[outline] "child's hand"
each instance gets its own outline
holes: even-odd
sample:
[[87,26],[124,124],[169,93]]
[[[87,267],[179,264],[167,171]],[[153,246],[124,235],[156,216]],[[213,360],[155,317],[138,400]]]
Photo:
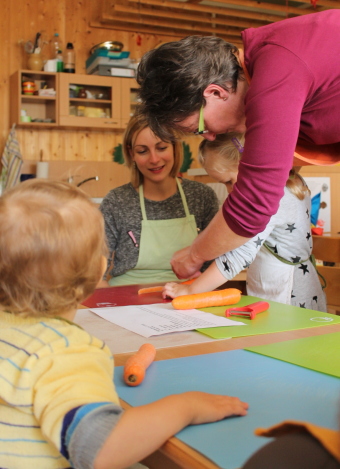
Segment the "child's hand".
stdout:
[[247,414],[248,404],[235,397],[216,395],[196,391],[170,395],[152,403],[130,408],[124,412],[97,455],[94,462],[94,469],[126,468],[157,450],[167,440],[188,425],[202,424],[221,420],[227,417],[236,415],[243,416]]
[[247,414],[248,404],[240,400],[239,398],[219,395],[215,395],[202,392],[188,392],[184,394],[188,397],[193,414],[191,423],[192,425],[218,421],[230,416],[235,415],[243,416]]
[[170,298],[175,298],[179,296],[190,294],[190,285],[185,285],[173,282],[170,282],[165,284],[163,288],[162,295],[163,299]]

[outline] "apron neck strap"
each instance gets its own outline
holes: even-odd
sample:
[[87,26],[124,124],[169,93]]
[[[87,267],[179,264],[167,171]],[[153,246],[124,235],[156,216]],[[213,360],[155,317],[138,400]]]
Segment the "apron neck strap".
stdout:
[[145,206],[144,195],[143,185],[142,183],[139,187],[139,194],[140,204],[142,215],[142,220],[146,220],[147,219],[146,214]]
[[182,185],[179,179],[177,177],[176,180],[179,192],[181,196],[182,201],[186,216],[186,217],[190,216],[190,214],[187,203],[185,195],[183,190]]
[[[182,201],[186,217],[190,216],[190,214],[187,203],[185,195],[181,184],[178,178],[176,178],[176,181],[177,185]],[[142,214],[142,218],[143,220],[147,220],[145,205],[144,194],[143,185],[142,183],[139,187],[139,193],[140,205]]]

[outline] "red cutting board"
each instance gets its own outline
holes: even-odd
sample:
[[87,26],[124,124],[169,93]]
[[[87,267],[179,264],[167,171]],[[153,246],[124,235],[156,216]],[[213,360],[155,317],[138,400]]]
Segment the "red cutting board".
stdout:
[[106,288],[96,289],[91,296],[82,302],[82,305],[91,308],[111,307],[118,306],[138,305],[162,303],[167,303],[172,300],[163,300],[160,292],[138,295],[138,289],[159,285],[161,284],[153,283],[151,284],[143,284],[120,286]]

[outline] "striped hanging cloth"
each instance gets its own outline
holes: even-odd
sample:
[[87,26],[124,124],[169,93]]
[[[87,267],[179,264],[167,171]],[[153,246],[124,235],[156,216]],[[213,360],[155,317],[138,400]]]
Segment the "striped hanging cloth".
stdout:
[[16,185],[19,181],[20,174],[23,161],[18,140],[17,139],[15,129],[15,125],[14,123],[7,139],[3,154],[1,159],[2,169],[0,179],[1,186],[0,189],[0,195],[2,188],[2,192]]

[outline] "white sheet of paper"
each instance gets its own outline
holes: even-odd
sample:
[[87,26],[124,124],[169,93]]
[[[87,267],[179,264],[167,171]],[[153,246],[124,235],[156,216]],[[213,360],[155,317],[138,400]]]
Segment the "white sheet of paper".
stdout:
[[120,307],[94,308],[90,308],[91,311],[106,320],[145,337],[150,337],[156,335],[160,335],[175,332],[194,330],[200,328],[227,326],[234,326],[245,325],[243,323],[225,318],[209,313],[200,311],[196,309],[184,310],[175,310],[169,302],[164,304],[138,305],[124,306]]

